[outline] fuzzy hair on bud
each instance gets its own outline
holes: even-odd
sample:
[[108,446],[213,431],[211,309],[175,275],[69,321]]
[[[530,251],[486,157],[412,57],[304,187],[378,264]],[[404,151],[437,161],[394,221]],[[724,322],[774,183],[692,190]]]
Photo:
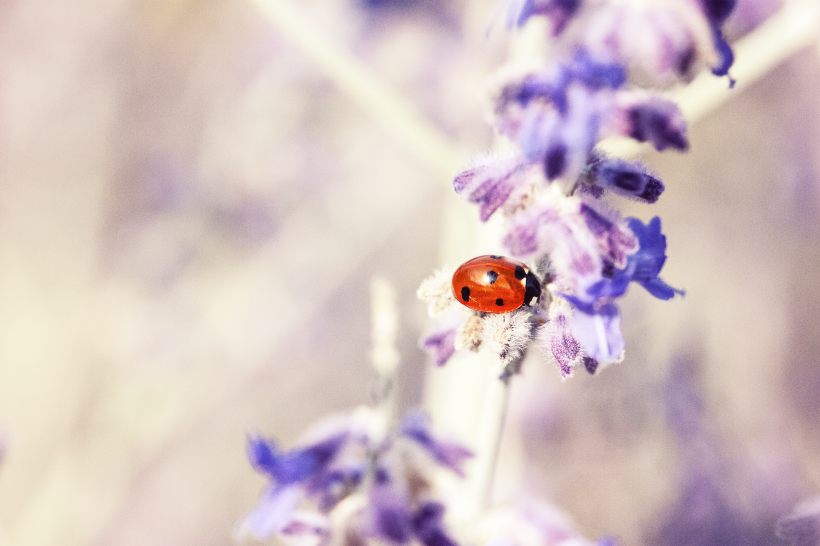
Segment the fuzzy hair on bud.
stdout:
[[482,343],[484,324],[482,317],[476,314],[472,314],[467,319],[457,330],[454,345],[457,350],[467,349],[473,351],[477,351]]
[[451,289],[452,277],[455,271],[454,267],[445,267],[424,280],[417,291],[417,297],[428,304],[428,312],[431,317],[436,317],[440,315],[451,308],[451,306],[457,303]]
[[509,313],[491,314],[484,318],[483,338],[491,352],[499,356],[501,362],[505,365],[519,357],[526,348],[532,336],[533,326],[529,319],[531,314],[528,310],[522,308]]

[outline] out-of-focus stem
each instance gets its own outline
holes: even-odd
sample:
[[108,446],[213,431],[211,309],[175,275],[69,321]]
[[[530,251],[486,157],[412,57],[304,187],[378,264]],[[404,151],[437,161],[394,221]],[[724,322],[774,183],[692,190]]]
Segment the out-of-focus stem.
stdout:
[[477,513],[490,507],[492,501],[493,485],[507,410],[509,395],[509,382],[512,376],[506,371],[514,369],[516,374],[524,355],[523,354],[505,367],[501,379],[496,368],[492,370],[484,396],[476,442],[476,458],[471,476],[475,503],[474,509]]
[[385,434],[392,421],[395,403],[395,377],[400,358],[396,345],[396,338],[398,327],[398,316],[395,290],[391,284],[384,279],[376,277],[371,280],[371,308],[372,326],[371,335],[372,349],[370,355],[371,362],[376,372],[376,376],[372,386],[372,396],[380,418],[381,433]]
[[443,177],[450,178],[464,162],[467,156],[441,131],[423,117],[413,103],[402,98],[365,64],[349,53],[346,48],[333,43],[309,17],[302,13],[298,0],[253,0],[267,19],[317,65],[320,70],[344,93],[421,161]]

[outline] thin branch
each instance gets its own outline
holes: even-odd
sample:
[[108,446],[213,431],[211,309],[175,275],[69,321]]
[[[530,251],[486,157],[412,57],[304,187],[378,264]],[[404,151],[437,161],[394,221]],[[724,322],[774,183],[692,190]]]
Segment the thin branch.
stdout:
[[349,53],[347,49],[331,42],[327,35],[296,7],[298,3],[293,0],[253,0],[270,22],[315,63],[318,67],[339,89],[364,110],[394,138],[428,167],[445,177],[451,177],[469,156],[436,127],[422,116],[411,102],[402,98],[365,64]]

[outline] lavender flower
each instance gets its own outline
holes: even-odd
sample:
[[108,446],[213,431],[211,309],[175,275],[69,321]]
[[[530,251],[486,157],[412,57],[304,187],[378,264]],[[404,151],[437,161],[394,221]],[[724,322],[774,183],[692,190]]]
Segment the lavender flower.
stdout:
[[[314,428],[300,447],[283,452],[272,440],[255,437],[249,438],[248,453],[253,467],[271,480],[258,504],[237,526],[237,534],[241,536],[249,534],[261,539],[277,535],[294,538],[325,537],[341,532],[337,527],[342,524],[346,532],[358,533],[362,539],[375,538],[397,544],[406,544],[414,537],[426,544],[448,546],[454,544],[443,529],[440,516],[431,515],[432,466],[443,466],[462,476],[464,461],[473,454],[459,444],[441,438],[433,433],[429,418],[421,412],[410,413],[401,423],[397,432],[386,437],[378,433],[375,414],[369,410],[361,409],[349,416],[329,420]],[[302,498],[314,502],[318,512],[296,510]]]
[[[616,299],[623,296],[633,281],[664,301],[684,292],[665,283],[659,275],[666,258],[666,242],[657,216],[646,225],[636,218],[625,219],[602,198],[608,191],[649,204],[656,203],[666,186],[641,163],[606,156],[594,147],[603,136],[620,135],[651,144],[658,150],[688,150],[687,125],[678,106],[658,93],[631,87],[628,76],[635,71],[663,85],[691,78],[698,68],[726,64],[720,28],[733,8],[735,0],[670,0],[655,4],[606,1],[583,6],[588,17],[578,20],[578,32],[563,34],[564,28],[581,8],[581,1],[539,0],[510,0],[507,13],[509,26],[521,26],[534,15],[550,18],[555,41],[572,40],[561,49],[571,55],[545,67],[530,66],[507,69],[499,75],[492,98],[494,128],[517,145],[519,152],[500,157],[484,157],[454,177],[454,188],[466,201],[480,205],[479,216],[482,221],[501,210],[507,222],[503,245],[511,255],[526,261],[548,263],[544,274],[552,284],[553,305],[571,306],[549,311],[550,321],[528,319],[526,309],[499,317],[467,316],[454,331],[428,336],[423,343],[439,366],[452,355],[451,349],[488,347],[505,365],[518,358],[533,338],[538,338],[565,378],[581,363],[591,373],[623,358],[624,344]],[[430,278],[418,293],[431,304],[431,313],[448,308],[452,299],[443,296],[444,279]]]
[[670,286],[657,276],[666,261],[666,238],[661,232],[660,217],[654,217],[646,226],[639,219],[633,218],[627,219],[628,226],[638,239],[640,245],[637,251],[626,259],[626,267],[618,270],[605,263],[604,279],[588,288],[586,296],[597,300],[622,296],[626,292],[629,282],[636,282],[641,285],[654,296],[663,300],[669,300],[677,294],[684,295],[683,291]]

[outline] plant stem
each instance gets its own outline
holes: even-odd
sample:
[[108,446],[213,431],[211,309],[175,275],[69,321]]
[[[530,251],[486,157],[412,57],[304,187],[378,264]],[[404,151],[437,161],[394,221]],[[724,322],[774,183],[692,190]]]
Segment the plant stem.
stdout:
[[473,474],[473,488],[476,512],[483,511],[490,507],[492,499],[492,490],[506,415],[509,396],[509,381],[513,374],[506,374],[507,370],[520,369],[520,363],[524,356],[523,354],[505,367],[505,373],[499,379],[497,369],[493,369],[485,394],[479,422],[479,429],[476,448],[477,452]]

